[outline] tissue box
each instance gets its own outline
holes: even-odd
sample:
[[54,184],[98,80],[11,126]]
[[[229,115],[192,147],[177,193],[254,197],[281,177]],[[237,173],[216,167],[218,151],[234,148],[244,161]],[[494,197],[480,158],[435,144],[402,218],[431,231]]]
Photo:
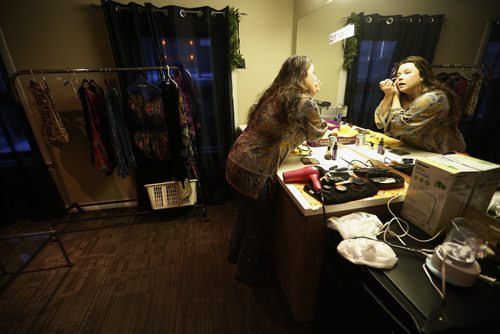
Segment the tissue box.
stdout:
[[471,168],[477,171],[475,183],[467,205],[482,213],[486,213],[489,205],[498,186],[500,181],[500,165],[473,157],[461,154],[454,154],[443,156],[449,160]]
[[402,206],[401,215],[406,219],[430,235],[433,235],[442,228],[447,228],[451,222],[451,219],[461,215],[468,202],[474,186],[477,175],[477,170],[457,162],[452,161],[443,156],[435,156],[437,157],[418,158],[415,164],[405,199]]

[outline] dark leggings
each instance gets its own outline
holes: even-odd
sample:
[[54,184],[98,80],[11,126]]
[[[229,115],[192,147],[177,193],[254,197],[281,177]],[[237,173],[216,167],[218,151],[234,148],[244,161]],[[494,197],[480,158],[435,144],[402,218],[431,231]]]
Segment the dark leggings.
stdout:
[[236,264],[238,272],[243,275],[253,276],[262,274],[271,270],[271,258],[272,234],[274,226],[273,221],[273,201],[269,197],[269,190],[270,185],[267,183],[257,199],[250,198],[237,192],[237,211],[230,241],[228,256],[228,260]]

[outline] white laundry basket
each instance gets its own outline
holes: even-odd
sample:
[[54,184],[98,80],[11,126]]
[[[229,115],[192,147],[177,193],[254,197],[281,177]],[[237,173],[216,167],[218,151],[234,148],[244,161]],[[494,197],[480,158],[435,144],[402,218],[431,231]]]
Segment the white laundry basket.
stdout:
[[186,206],[192,205],[196,204],[197,198],[197,180],[193,178],[190,182],[192,192],[189,197],[183,199],[179,198],[177,190],[179,185],[180,187],[182,182],[176,181],[172,181],[152,184],[148,184],[144,185],[148,193],[149,198],[151,206],[153,210]]

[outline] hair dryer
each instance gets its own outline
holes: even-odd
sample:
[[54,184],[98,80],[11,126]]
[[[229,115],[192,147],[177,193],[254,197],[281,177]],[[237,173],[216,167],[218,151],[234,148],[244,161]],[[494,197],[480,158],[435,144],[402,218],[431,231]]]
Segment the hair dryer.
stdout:
[[311,181],[315,191],[319,191],[321,188],[321,184],[319,178],[324,174],[324,170],[320,167],[316,166],[307,166],[296,170],[285,172],[283,174],[283,178],[285,183],[299,183]]

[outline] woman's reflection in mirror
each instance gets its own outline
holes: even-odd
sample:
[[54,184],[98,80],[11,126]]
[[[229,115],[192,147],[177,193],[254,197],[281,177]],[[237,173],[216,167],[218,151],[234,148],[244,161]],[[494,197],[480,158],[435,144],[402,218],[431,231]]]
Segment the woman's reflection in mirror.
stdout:
[[409,56],[399,62],[396,66],[396,72],[393,78],[382,80],[378,85],[385,95],[375,111],[375,121],[377,128],[382,129],[386,135],[399,139],[407,144],[427,151],[439,153],[464,152],[466,147],[464,139],[458,128],[458,124],[461,113],[455,93],[443,83],[437,80],[428,62],[420,56]]

